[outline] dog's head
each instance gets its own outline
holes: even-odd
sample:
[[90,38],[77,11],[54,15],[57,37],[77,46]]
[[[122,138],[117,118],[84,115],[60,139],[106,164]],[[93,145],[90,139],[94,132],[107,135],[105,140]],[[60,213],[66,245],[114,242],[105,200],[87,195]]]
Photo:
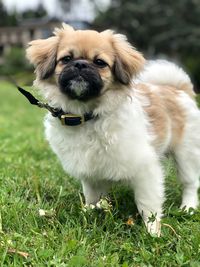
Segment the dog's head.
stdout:
[[125,36],[120,34],[116,34],[112,31],[108,30],[100,32],[89,30],[75,30],[70,26],[63,24],[63,27],[54,31],[54,36],[47,39],[34,40],[29,45],[27,52],[27,56],[31,63],[35,64],[37,80],[55,84],[58,90],[69,99],[85,102],[100,96],[104,91],[129,85],[134,76],[138,73],[144,64],[144,57],[132,47],[127,41]]

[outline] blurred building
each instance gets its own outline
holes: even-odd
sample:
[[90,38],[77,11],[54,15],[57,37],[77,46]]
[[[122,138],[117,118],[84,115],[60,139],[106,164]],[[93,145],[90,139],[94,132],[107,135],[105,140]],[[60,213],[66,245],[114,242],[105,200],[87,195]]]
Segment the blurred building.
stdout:
[[[29,19],[21,22],[18,26],[14,27],[0,27],[0,64],[4,63],[3,62],[3,56],[10,51],[11,48],[15,46],[16,47],[20,47],[25,48],[30,41],[36,39],[42,39],[47,38],[52,35],[52,32],[55,27],[60,27],[61,23],[60,21],[56,20],[48,19],[50,20],[44,19]],[[73,26],[74,28],[79,29],[83,29],[90,28],[90,24],[86,21],[76,20],[71,20],[69,21],[64,21],[67,23]]]
[[[18,22],[18,26],[14,27],[0,27],[0,65],[2,65],[4,56],[10,52],[12,47],[18,47],[25,48],[30,41],[36,39],[40,39],[47,38],[52,35],[52,32],[55,27],[59,27],[61,24],[61,20],[71,25],[77,29],[84,29],[91,28],[90,24],[93,20],[95,16],[95,3],[89,0],[60,1],[59,3],[55,0],[54,1],[42,3],[42,0],[40,4],[37,8],[44,7],[47,11],[49,17],[38,18],[30,19],[24,19],[20,22]],[[110,0],[99,0],[99,4],[103,6]],[[8,1],[6,6],[8,10],[12,10],[14,6],[8,5]],[[28,7],[28,3],[23,3],[21,2],[20,6]],[[19,9],[19,5],[14,8]],[[51,19],[55,17],[60,19]],[[19,14],[21,12],[18,10]]]

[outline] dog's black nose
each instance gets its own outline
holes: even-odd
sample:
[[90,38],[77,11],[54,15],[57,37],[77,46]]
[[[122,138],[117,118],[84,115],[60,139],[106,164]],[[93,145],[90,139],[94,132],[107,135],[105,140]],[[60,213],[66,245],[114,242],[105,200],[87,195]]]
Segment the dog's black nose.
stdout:
[[84,60],[77,60],[74,62],[74,66],[80,70],[81,70],[88,67],[88,62]]

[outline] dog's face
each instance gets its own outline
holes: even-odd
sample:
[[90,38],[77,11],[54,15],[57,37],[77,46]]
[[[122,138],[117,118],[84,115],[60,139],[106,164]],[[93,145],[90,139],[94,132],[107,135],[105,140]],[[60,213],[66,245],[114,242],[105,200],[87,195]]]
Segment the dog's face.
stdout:
[[122,88],[129,85],[134,75],[138,74],[144,63],[144,57],[132,47],[126,40],[125,36],[119,34],[115,34],[110,30],[99,32],[88,30],[83,31],[79,30],[75,30],[69,26],[63,23],[63,28],[54,30],[54,36],[43,40],[36,40],[31,42],[27,50],[27,56],[31,63],[35,64],[37,79],[56,84],[58,90],[72,100],[86,101],[95,98],[99,97],[107,90],[115,90],[115,88]]

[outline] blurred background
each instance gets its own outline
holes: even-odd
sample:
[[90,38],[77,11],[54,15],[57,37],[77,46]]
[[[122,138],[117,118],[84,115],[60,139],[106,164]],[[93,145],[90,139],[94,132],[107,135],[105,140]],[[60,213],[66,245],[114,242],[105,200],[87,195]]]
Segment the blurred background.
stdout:
[[0,79],[5,79],[8,75],[13,77],[22,84],[31,84],[33,79],[33,72],[32,68],[25,59],[24,50],[30,40],[49,37],[54,27],[59,26],[62,21],[70,24],[78,29],[95,29],[100,31],[105,29],[110,28],[127,35],[129,41],[139,50],[143,52],[146,58],[163,58],[172,60],[182,66],[191,76],[195,85],[195,90],[200,93],[200,58],[199,53],[200,49],[200,0],[104,0],[32,0],[28,1],[16,0],[0,0]]

